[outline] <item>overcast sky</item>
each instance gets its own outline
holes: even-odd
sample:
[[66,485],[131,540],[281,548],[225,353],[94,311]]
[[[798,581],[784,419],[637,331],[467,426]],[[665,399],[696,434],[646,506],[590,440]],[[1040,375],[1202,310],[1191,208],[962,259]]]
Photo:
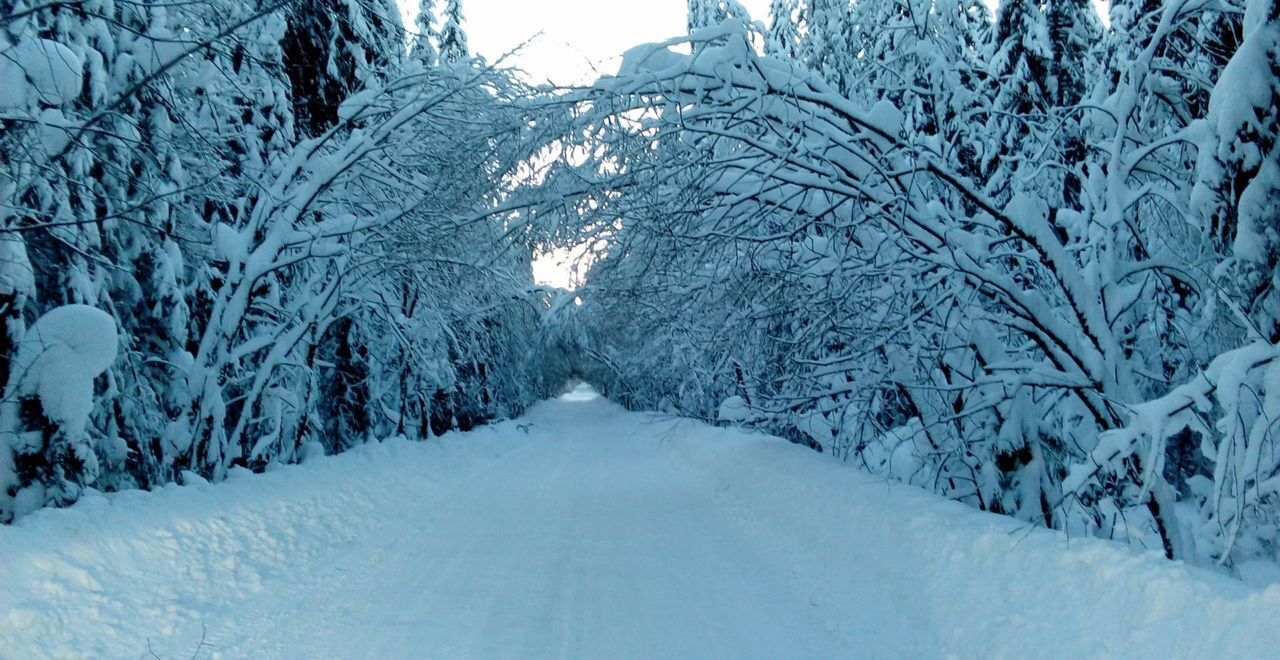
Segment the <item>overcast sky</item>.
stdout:
[[[622,52],[636,45],[664,40],[684,34],[686,27],[687,0],[463,0],[464,24],[472,51],[493,62],[526,41],[533,40],[507,62],[526,71],[534,82],[548,81],[564,84],[592,82],[599,73],[615,73]],[[567,250],[542,256],[534,262],[534,275],[538,282],[568,288],[572,281],[572,257]],[[769,0],[738,0],[756,20],[766,20]],[[412,26],[419,0],[399,0],[405,15],[405,26]]]
[[[592,82],[598,74],[615,73],[622,52],[638,44],[664,40],[684,34],[686,27],[687,1],[682,0],[462,0],[466,29],[472,51],[494,61],[526,41],[533,40],[506,62],[526,71],[534,82],[550,81],[563,84]],[[535,276],[539,281],[565,287],[571,279],[569,260],[564,253],[543,256],[535,264]],[[768,0],[739,0],[754,19],[767,22]],[[410,27],[420,0],[399,0],[404,11],[406,25]],[[997,0],[986,0],[992,7]]]
[[[686,28],[687,0],[463,0],[465,26],[472,50],[492,61],[539,33],[543,33],[510,62],[527,71],[536,82],[549,80],[559,83],[588,82],[596,77],[591,72],[593,63],[603,73],[613,73],[622,52],[638,44],[668,39],[683,34]],[[756,20],[766,20],[769,0],[739,0]],[[406,12],[406,25],[412,25],[409,18],[417,11],[418,0],[400,0]]]

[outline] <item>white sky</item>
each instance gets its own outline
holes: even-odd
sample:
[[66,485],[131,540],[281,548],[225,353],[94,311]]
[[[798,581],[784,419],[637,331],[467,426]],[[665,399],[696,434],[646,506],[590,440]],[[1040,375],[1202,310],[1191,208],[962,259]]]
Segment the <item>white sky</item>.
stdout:
[[[463,0],[464,24],[472,50],[492,62],[525,41],[534,40],[508,62],[525,70],[535,82],[549,81],[564,84],[594,81],[593,65],[602,73],[614,73],[622,52],[636,45],[675,37],[685,33],[687,2],[683,0]],[[766,20],[769,0],[739,0],[756,20]],[[417,12],[418,0],[399,0],[406,15]],[[412,24],[406,16],[406,26]]]
[[[683,34],[686,29],[687,0],[463,0],[464,24],[472,51],[493,62],[526,42],[526,46],[503,62],[524,70],[533,81],[564,84],[589,83],[599,75],[614,73],[624,51],[639,44],[665,40]],[[540,256],[534,263],[534,278],[543,284],[571,288],[575,277],[567,250]],[[755,20],[767,21],[769,0],[739,0]],[[418,0],[399,0],[408,27],[417,11]],[[1105,17],[1105,0],[1093,0]],[[998,0],[986,0],[993,9]]]
[[[600,74],[613,74],[624,51],[639,44],[665,40],[685,33],[687,1],[680,0],[463,0],[464,25],[472,51],[493,62],[525,42],[530,42],[503,63],[525,70],[532,81],[564,84],[589,83]],[[574,272],[574,254],[566,249],[538,257],[533,264],[535,281],[547,285],[571,289],[581,273]],[[769,0],[739,0],[755,20],[766,20]],[[417,11],[418,0],[399,0],[408,27]]]

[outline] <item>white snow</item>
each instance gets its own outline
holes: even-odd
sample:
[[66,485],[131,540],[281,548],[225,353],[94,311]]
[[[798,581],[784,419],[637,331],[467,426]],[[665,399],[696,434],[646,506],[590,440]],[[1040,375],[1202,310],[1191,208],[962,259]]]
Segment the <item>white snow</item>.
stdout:
[[670,49],[660,44],[644,44],[627,50],[623,55],[618,74],[620,76],[636,75],[645,72],[657,73],[685,67],[690,59],[688,55],[674,52]]
[[338,110],[338,118],[345,122],[349,122],[358,119],[363,119],[374,113],[385,109],[378,106],[382,96],[382,90],[374,88],[362,90],[353,94],[341,103]]
[[106,312],[91,306],[75,304],[54,308],[40,317],[24,335],[13,366],[18,379],[20,393],[38,395],[45,415],[68,433],[81,433],[93,408],[93,381],[114,362],[118,343],[115,320]]
[[32,296],[35,292],[34,271],[28,257],[24,242],[14,235],[0,236],[0,294],[8,294],[17,293],[24,296]]
[[68,47],[56,42],[44,39],[25,39],[12,44],[6,36],[0,37],[0,87],[5,91],[0,96],[0,110],[23,109],[31,102],[36,100],[52,105],[60,105],[70,102],[80,93],[83,82],[83,60]]
[[[881,99],[872,106],[867,115],[872,125],[887,135],[897,137],[902,131],[906,116],[890,101],[886,99]],[[882,149],[886,149],[891,145],[888,141],[877,137],[876,142]]]
[[219,259],[227,261],[233,270],[238,269],[248,258],[250,249],[248,238],[241,232],[229,225],[222,223],[217,223],[211,226],[212,238],[214,249],[214,255]]
[[630,413],[580,390],[561,400],[538,405],[520,420],[424,443],[389,441],[256,476],[235,469],[226,483],[88,496],[69,510],[41,510],[0,531],[0,657],[399,658],[775,658],[1272,657],[1280,642],[1280,585],[1261,590],[1105,541],[1072,539],[876,479],[783,440],[653,415]]
[[734,395],[723,400],[718,408],[717,420],[724,422],[740,422],[747,421],[751,416],[751,412],[749,406],[741,396]]
[[37,132],[38,140],[45,154],[57,154],[67,146],[73,138],[76,126],[59,110],[50,108],[42,111],[39,116],[39,128]]

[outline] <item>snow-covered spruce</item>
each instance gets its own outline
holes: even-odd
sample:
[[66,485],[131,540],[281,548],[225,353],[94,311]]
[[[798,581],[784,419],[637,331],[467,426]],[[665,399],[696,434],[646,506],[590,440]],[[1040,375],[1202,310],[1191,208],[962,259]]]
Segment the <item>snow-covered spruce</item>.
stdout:
[[[43,506],[46,500],[72,501],[78,497],[81,484],[93,484],[97,479],[99,470],[96,450],[89,441],[86,427],[94,404],[94,381],[116,360],[118,339],[115,319],[102,310],[84,305],[65,305],[46,312],[24,334],[10,365],[11,375],[0,405],[0,427],[7,430],[0,436],[0,510],[11,510],[18,516]],[[52,481],[23,484],[15,468],[15,460],[35,454],[54,462]],[[28,400],[39,403],[38,409],[53,428],[13,431],[21,428],[21,409]]]

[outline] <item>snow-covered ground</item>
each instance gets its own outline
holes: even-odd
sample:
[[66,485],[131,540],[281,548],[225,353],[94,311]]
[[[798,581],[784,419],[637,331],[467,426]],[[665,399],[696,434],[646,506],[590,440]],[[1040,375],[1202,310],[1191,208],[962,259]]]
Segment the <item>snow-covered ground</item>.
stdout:
[[1280,585],[1262,590],[1106,542],[1074,539],[978,512],[907,487],[890,485],[781,440],[636,413],[580,392],[536,407],[523,419],[426,443],[391,441],[262,475],[236,474],[225,483],[90,497],[69,509],[41,511],[0,530],[0,657],[185,658],[995,658],[1053,657],[1272,658],[1280,646]]

